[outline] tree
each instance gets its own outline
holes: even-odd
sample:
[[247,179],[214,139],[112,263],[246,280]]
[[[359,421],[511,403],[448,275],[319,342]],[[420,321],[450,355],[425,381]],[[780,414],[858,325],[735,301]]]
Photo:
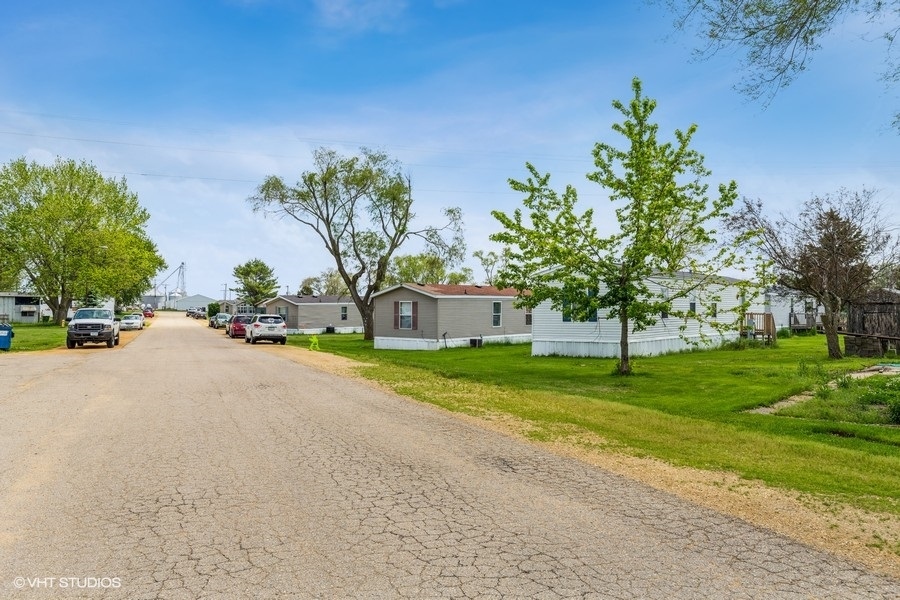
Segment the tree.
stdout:
[[385,280],[385,285],[393,285],[412,282],[426,284],[459,284],[470,282],[473,277],[472,270],[464,266],[458,271],[451,271],[452,265],[448,265],[446,260],[434,253],[426,252],[413,255],[403,255],[394,257]]
[[[693,22],[699,22],[699,30],[705,46],[696,52],[700,57],[707,58],[721,51],[737,48],[746,50],[745,65],[748,77],[737,89],[755,99],[766,96],[770,100],[780,89],[789,85],[797,75],[806,70],[814,52],[820,48],[822,39],[840,19],[857,14],[865,15],[871,29],[885,38],[890,49],[900,28],[895,18],[900,14],[900,0],[665,0],[676,15],[676,28],[683,29]],[[891,82],[900,80],[900,65],[889,60],[884,79]],[[900,113],[896,113],[894,125],[900,128]]]
[[729,230],[740,232],[756,231],[762,241],[760,252],[772,264],[777,281],[781,286],[815,298],[824,308],[822,323],[827,342],[829,358],[842,358],[838,335],[838,322],[847,304],[861,301],[870,290],[890,277],[900,263],[900,239],[892,233],[894,229],[882,213],[882,208],[875,200],[875,191],[865,189],[857,193],[842,189],[835,194],[812,198],[804,203],[799,216],[790,216],[780,213],[773,219],[766,216],[761,202],[744,199],[743,206],[728,223]]
[[350,296],[345,283],[336,269],[330,268],[324,270],[318,277],[307,277],[301,283],[298,289],[298,294],[303,295],[332,296]]
[[273,269],[259,259],[252,259],[247,262],[234,268],[233,275],[238,285],[233,290],[241,301],[252,306],[256,306],[260,303],[276,296],[279,287]]
[[502,270],[505,265],[505,259],[502,255],[492,251],[484,252],[486,251],[478,250],[471,255],[479,261],[485,273],[484,282],[487,285],[495,286],[497,270]]
[[150,214],[140,206],[136,195],[128,190],[125,180],[105,179],[91,164],[58,158],[53,165],[45,166],[21,158],[4,165],[0,171],[0,272],[13,274],[47,302],[57,322],[63,322],[74,298],[83,298],[89,295],[114,298],[121,303],[130,300],[149,288],[152,277],[166,266],[145,230]]
[[[615,210],[620,231],[604,238],[593,223],[593,208],[576,215],[577,192],[569,185],[562,195],[549,187],[550,174],[542,175],[530,164],[526,165],[531,175],[525,182],[510,180],[511,188],[526,195],[523,206],[530,212],[527,221],[519,208],[510,216],[496,210],[492,213],[505,228],[490,238],[505,245],[506,264],[498,276],[499,285],[517,288],[521,305],[532,307],[549,300],[555,310],[563,310],[574,320],[594,319],[599,309],[608,309],[607,318],[620,321],[620,355],[618,373],[631,374],[628,339],[629,331],[639,331],[654,323],[661,312],[677,313],[671,309],[674,299],[712,294],[722,269],[742,267],[734,245],[717,245],[711,226],[728,213],[737,195],[735,182],[719,186],[719,196],[711,202],[707,199],[708,186],[701,181],[711,174],[703,165],[703,157],[689,147],[695,124],[685,132],[675,131],[676,144],[657,141],[658,126],[649,121],[657,102],[642,96],[641,82],[635,77],[632,84],[634,95],[628,106],[616,100],[613,105],[625,118],[611,129],[625,137],[628,148],[622,151],[606,143],[596,143],[593,154],[597,171],[586,176],[608,190],[612,202],[625,202]],[[649,283],[654,280],[665,281],[667,293],[653,292]],[[693,317],[708,320],[712,327],[728,327],[730,323],[709,320],[698,314]],[[749,291],[749,282],[741,285]],[[690,272],[690,277],[676,275]]]
[[264,211],[282,217],[290,217],[313,230],[319,237],[335,262],[336,268],[362,318],[366,340],[374,339],[374,304],[372,295],[381,289],[386,277],[392,256],[410,238],[421,238],[425,243],[426,249],[450,261],[464,255],[465,245],[462,235],[461,213],[458,208],[444,209],[447,224],[441,227],[427,226],[420,229],[411,228],[416,215],[412,211],[413,199],[410,179],[401,174],[398,163],[383,153],[362,148],[359,156],[344,157],[332,150],[321,148],[314,152],[314,170],[304,172],[295,186],[289,186],[279,177],[269,175],[249,200],[255,211]]

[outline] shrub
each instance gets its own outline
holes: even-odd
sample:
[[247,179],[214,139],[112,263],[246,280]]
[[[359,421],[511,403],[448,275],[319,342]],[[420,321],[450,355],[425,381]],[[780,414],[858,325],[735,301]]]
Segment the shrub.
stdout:
[[900,425],[900,396],[889,399],[887,403],[888,413],[888,417],[891,423]]
[[838,376],[835,381],[837,387],[843,389],[847,389],[851,387],[853,382],[853,378],[848,374],[845,373]]
[[779,339],[786,339],[791,337],[792,335],[791,329],[787,327],[783,327],[777,331],[776,336]]

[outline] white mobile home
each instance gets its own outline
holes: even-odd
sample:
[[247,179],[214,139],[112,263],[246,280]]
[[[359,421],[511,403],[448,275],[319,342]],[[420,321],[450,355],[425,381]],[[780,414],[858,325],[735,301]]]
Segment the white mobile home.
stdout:
[[[738,325],[744,316],[738,311],[742,301],[737,279],[719,277],[703,294],[672,299],[673,311],[703,315],[705,319],[725,325],[736,325],[732,331],[721,332],[695,318],[675,316],[663,313],[656,316],[656,323],[643,331],[633,332],[629,326],[629,355],[634,356],[650,356],[700,347],[714,347],[741,336]],[[533,311],[532,356],[559,355],[563,356],[616,357],[620,355],[621,326],[618,319],[607,319],[608,311],[601,311],[584,321],[574,320],[563,311],[553,309],[549,301],[538,305]],[[665,295],[668,290],[674,290],[679,283],[670,277],[668,287],[666,278],[656,278],[646,284],[652,293]],[[763,298],[750,304],[747,311],[753,313],[765,313]],[[677,278],[682,281],[690,276],[682,275]]]

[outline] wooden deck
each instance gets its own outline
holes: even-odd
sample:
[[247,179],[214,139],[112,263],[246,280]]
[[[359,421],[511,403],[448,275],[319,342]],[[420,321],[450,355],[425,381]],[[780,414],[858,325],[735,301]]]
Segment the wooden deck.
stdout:
[[771,342],[776,339],[777,334],[774,317],[771,313],[746,313],[742,325],[741,336],[750,339],[759,339],[767,342]]

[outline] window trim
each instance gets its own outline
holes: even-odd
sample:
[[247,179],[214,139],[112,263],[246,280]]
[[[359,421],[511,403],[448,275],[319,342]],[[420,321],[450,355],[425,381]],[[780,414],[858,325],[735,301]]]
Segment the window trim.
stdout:
[[[404,301],[396,300],[393,305],[394,310],[393,319],[393,327],[396,330],[411,331],[416,331],[418,328],[418,301],[402,300]],[[411,327],[401,327],[401,305],[410,305]],[[408,316],[404,314],[403,317]]]
[[492,327],[502,327],[502,301],[492,301]]

